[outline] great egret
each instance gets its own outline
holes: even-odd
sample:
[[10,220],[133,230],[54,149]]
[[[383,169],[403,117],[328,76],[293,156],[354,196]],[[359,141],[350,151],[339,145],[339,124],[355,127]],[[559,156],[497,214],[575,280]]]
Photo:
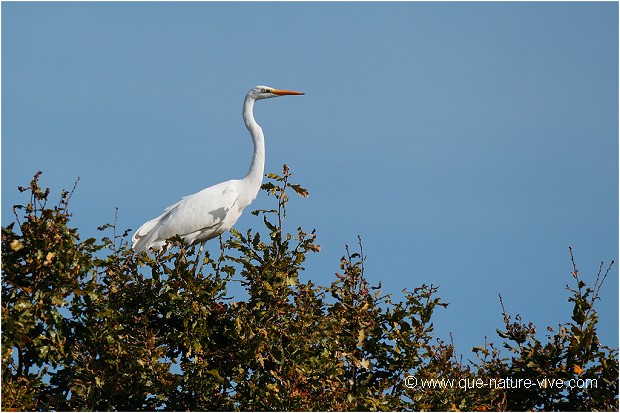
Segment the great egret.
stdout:
[[253,115],[254,101],[286,95],[301,95],[305,93],[287,90],[280,90],[265,86],[256,86],[249,91],[245,97],[243,109],[243,119],[254,143],[254,152],[249,170],[243,179],[226,181],[202,190],[194,194],[184,197],[178,202],[168,207],[158,217],[148,221],[139,228],[132,237],[133,244],[132,248],[138,253],[151,247],[158,249],[162,247],[166,240],[176,235],[180,236],[186,245],[201,244],[196,261],[202,253],[205,242],[220,235],[231,228],[241,215],[243,210],[256,198],[261,185],[264,172],[265,152],[264,135],[262,129],[256,122]]

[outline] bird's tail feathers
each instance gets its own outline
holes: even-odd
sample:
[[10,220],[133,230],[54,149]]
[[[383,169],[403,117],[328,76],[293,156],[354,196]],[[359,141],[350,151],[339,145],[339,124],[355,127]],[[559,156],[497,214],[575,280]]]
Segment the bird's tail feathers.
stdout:
[[157,246],[154,242],[157,237],[157,232],[155,230],[159,221],[158,217],[149,221],[144,224],[136,231],[132,237],[133,244],[132,249],[137,252],[140,252],[145,250],[152,246]]

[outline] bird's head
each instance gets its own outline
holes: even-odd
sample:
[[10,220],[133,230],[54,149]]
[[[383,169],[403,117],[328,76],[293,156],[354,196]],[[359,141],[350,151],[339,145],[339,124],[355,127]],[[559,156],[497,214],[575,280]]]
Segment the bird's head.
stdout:
[[266,99],[280,96],[289,95],[302,95],[305,93],[294,91],[288,90],[284,90],[276,89],[271,87],[258,85],[254,87],[248,92],[248,96],[250,96],[257,100]]

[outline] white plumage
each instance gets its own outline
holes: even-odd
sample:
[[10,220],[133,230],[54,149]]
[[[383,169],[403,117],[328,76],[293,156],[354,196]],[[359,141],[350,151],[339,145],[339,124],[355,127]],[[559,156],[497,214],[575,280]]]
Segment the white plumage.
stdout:
[[151,248],[160,249],[166,240],[176,235],[180,236],[186,245],[201,243],[199,255],[202,251],[205,242],[218,236],[228,230],[237,222],[243,211],[256,197],[260,188],[264,172],[265,150],[263,131],[253,118],[253,104],[257,100],[286,95],[300,95],[304,93],[285,90],[280,90],[264,86],[256,86],[246,94],[243,109],[243,119],[254,142],[254,152],[249,170],[243,179],[226,181],[202,190],[194,194],[184,197],[178,202],[165,209],[162,214],[142,225],[133,235],[133,249],[138,252]]

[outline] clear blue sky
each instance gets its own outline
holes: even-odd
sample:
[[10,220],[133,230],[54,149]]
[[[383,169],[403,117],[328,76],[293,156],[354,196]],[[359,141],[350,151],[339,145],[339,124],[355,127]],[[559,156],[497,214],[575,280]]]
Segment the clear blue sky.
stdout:
[[[601,260],[618,259],[618,3],[603,3],[12,3],[2,2],[2,225],[12,221],[11,205],[25,202],[15,187],[27,184],[36,170],[43,170],[42,183],[58,193],[82,177],[70,206],[83,238],[99,234],[95,227],[113,221],[115,207],[119,207],[119,227],[135,229],[181,197],[227,179],[243,177],[251,160],[251,142],[241,120],[242,97],[256,84],[301,90],[308,95],[257,102],[254,114],[267,135],[267,172],[278,172],[284,162],[291,166],[295,181],[311,190],[308,200],[292,199],[288,219],[289,230],[316,228],[322,251],[308,261],[304,277],[324,286],[332,281],[346,244],[355,245],[358,233],[363,238],[368,279],[394,295],[423,283],[440,285],[440,296],[451,305],[434,319],[438,335],[446,340],[452,331],[457,349],[470,358],[469,347],[499,340],[494,331],[503,324],[497,294],[502,293],[508,311],[536,324],[542,338],[546,326],[569,321],[571,310],[565,289],[572,269],[567,246],[572,245],[583,278],[592,283]],[[618,272],[616,266],[601,294],[599,332],[605,345],[618,346]],[[261,220],[246,212],[235,228],[259,227]],[[268,209],[274,202],[261,193],[253,206]]]

